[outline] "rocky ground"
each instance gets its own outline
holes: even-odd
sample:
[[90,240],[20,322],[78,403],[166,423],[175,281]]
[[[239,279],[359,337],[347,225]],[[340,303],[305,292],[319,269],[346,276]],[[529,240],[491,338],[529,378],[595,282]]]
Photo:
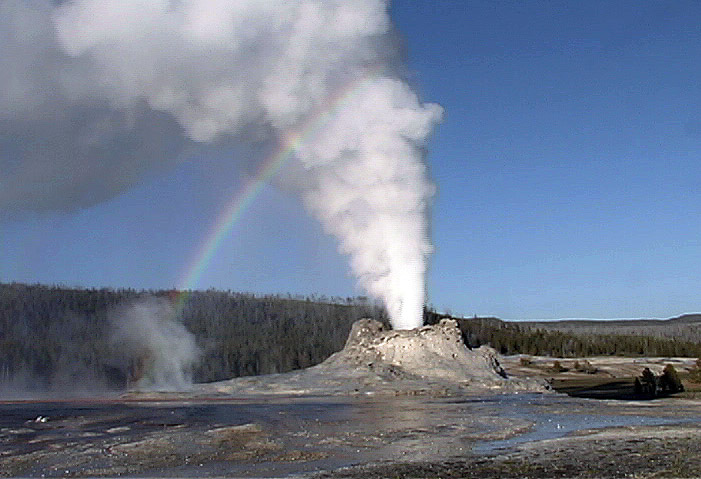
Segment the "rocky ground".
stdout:
[[[566,379],[573,378],[597,377],[606,378],[625,378],[639,376],[644,368],[648,368],[654,373],[659,375],[667,364],[672,364],[679,373],[687,373],[696,367],[696,358],[654,357],[631,357],[607,356],[580,358],[555,358],[542,356],[514,355],[512,356],[500,356],[500,361],[505,370],[515,376],[519,376]],[[555,371],[553,367],[556,361],[560,363],[561,371]]]
[[[666,399],[644,403],[582,400],[551,394],[523,394],[465,398],[389,397],[322,402],[321,398],[278,398],[277,403],[257,402],[51,404],[0,405],[0,477],[279,477],[283,476],[368,478],[401,477],[698,477],[701,470],[701,401]],[[5,419],[13,413],[20,419],[10,426]],[[36,415],[41,410],[51,416]]]
[[584,435],[529,443],[506,453],[435,462],[420,462],[356,467],[317,475],[316,478],[444,478],[637,478],[701,478],[701,430],[697,423],[692,425],[672,426],[615,428],[589,432]]
[[[317,367],[287,374],[238,379],[194,387],[188,392],[133,392],[109,401],[33,402],[0,402],[0,477],[101,477],[130,476],[153,477],[265,477],[298,476],[363,478],[398,477],[701,477],[701,400],[670,398],[648,401],[592,400],[571,398],[550,390],[553,358],[499,358],[489,347],[470,350],[463,345],[455,322],[449,321],[412,331],[385,331],[378,322],[363,320],[354,326],[345,348]],[[661,369],[671,358],[638,360],[602,358],[588,361],[597,371],[571,371],[574,375],[627,376],[646,367]],[[565,369],[575,369],[573,360],[564,360]],[[687,363],[681,360],[674,365],[682,371]]]

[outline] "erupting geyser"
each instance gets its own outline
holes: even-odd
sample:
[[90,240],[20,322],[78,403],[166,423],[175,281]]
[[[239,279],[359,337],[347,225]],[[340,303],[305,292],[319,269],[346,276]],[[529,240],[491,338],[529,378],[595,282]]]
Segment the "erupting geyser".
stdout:
[[[0,211],[69,209],[96,204],[143,180],[144,176],[173,164],[204,144],[223,149],[243,141],[283,146],[287,156],[301,166],[297,184],[308,210],[337,238],[361,287],[385,302],[395,329],[421,327],[426,260],[431,251],[427,230],[427,204],[433,192],[422,157],[425,142],[442,113],[439,105],[422,103],[401,78],[396,43],[384,0],[268,0],[262,1],[172,0],[7,0],[0,3],[0,35],[4,39],[0,65],[0,169],[5,174],[0,196]],[[236,159],[259,163],[266,161],[260,157]]]
[[427,228],[427,203],[433,192],[433,186],[428,180],[419,147],[430,133],[432,125],[440,117],[440,108],[435,105],[422,106],[407,86],[395,80],[383,78],[373,80],[343,108],[314,140],[300,148],[298,155],[314,177],[314,186],[304,193],[308,207],[323,223],[327,231],[339,238],[341,251],[349,255],[352,269],[361,285],[372,295],[384,299],[394,329],[413,329],[423,325],[424,283],[427,256],[431,251]]

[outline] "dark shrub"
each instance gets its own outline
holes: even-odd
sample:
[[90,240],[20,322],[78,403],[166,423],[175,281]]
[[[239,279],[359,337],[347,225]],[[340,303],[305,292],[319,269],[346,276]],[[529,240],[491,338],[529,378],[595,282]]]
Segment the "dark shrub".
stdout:
[[555,360],[551,369],[554,372],[558,373],[567,371],[567,369],[561,365],[560,361],[556,360],[556,362]]
[[659,378],[659,385],[662,392],[672,394],[678,392],[684,391],[684,387],[680,379],[676,370],[673,365],[667,364],[664,369],[662,374]]
[[657,391],[658,385],[657,378],[654,374],[650,369],[646,367],[643,371],[640,380],[642,392],[643,395],[654,397],[657,395]]
[[640,378],[636,377],[634,383],[634,395],[639,396],[643,394],[643,387]]

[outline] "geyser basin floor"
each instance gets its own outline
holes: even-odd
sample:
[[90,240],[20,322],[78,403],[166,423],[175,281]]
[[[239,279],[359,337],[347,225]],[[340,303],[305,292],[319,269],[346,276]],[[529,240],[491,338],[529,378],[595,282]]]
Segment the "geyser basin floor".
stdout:
[[[503,476],[510,476],[506,463],[531,467],[524,458],[536,457],[542,466],[550,458],[564,463],[572,458],[572,451],[579,450],[578,461],[593,460],[592,452],[658,454],[668,444],[680,445],[680,441],[696,442],[688,450],[697,452],[701,438],[701,401],[672,400],[641,404],[582,400],[557,395],[523,394],[464,398],[286,398],[262,401],[156,402],[130,403],[120,402],[0,403],[0,476],[114,476],[119,475],[201,477],[226,476],[277,477],[290,474],[318,474],[357,477],[386,477],[391,470],[407,470],[409,476],[449,476],[447,468],[452,468],[455,477],[486,477],[471,474],[499,466]],[[594,425],[626,427],[599,431],[579,430]],[[561,421],[562,428],[548,427],[554,417]],[[649,468],[648,473],[659,472],[665,462]],[[506,446],[507,450],[495,450],[493,446]]]
[[[548,392],[542,380],[506,377],[491,349],[467,350],[453,321],[409,331],[385,331],[374,321],[356,322],[344,349],[316,367],[291,373],[240,379],[196,386],[188,393],[131,393],[118,401],[33,403],[0,403],[0,476],[83,476],[276,477],[293,474],[367,478],[392,476],[427,477],[551,477],[562,469],[567,477],[585,474],[589,466],[601,476],[615,476],[630,472],[642,477],[664,469],[650,467],[646,459],[660,460],[660,451],[678,448],[676,464],[701,466],[701,435],[701,401],[667,400],[641,403],[581,400]],[[608,469],[601,469],[603,454],[612,454],[616,459]],[[626,455],[638,458],[634,461],[624,461]],[[604,431],[581,431],[593,427]]]
[[[438,324],[410,330],[386,330],[377,320],[363,319],[354,323],[344,348],[316,366],[290,373],[240,378],[213,383],[196,385],[191,392],[193,397],[218,395],[236,397],[290,395],[308,396],[313,395],[426,395],[433,396],[525,392],[546,392],[549,388],[544,380],[524,377],[508,377],[499,364],[496,352],[487,346],[472,350],[465,346],[456,321],[444,319]],[[131,397],[159,397],[136,392]]]

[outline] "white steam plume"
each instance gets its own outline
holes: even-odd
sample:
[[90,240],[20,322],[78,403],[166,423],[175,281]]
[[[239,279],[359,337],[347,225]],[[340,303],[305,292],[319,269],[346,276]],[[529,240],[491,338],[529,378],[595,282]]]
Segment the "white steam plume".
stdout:
[[146,173],[170,166],[186,152],[212,141],[220,146],[252,139],[279,142],[291,132],[303,131],[315,114],[326,111],[331,99],[350,86],[352,93],[315,134],[307,136],[294,155],[303,167],[302,194],[306,205],[339,240],[362,287],[385,302],[395,329],[421,326],[426,259],[431,250],[427,229],[427,203],[433,191],[422,161],[422,148],[441,112],[440,106],[423,104],[391,70],[397,61],[385,0],[73,0],[56,5],[49,0],[5,0],[0,3],[0,34],[5,46],[0,62],[0,81],[7,86],[0,94],[0,167],[6,176],[0,178],[0,210],[68,209],[96,203],[140,181]]
[[340,112],[320,135],[299,150],[299,158],[315,173],[316,185],[305,193],[306,204],[322,222],[326,230],[339,238],[342,252],[350,255],[352,270],[369,293],[384,300],[394,329],[409,329],[421,326],[423,322],[424,284],[427,257],[431,250],[427,229],[427,201],[433,193],[433,187],[428,180],[419,147],[430,132],[432,124],[440,116],[440,108],[434,105],[423,108],[408,87],[396,80],[378,79],[360,94],[351,99],[351,104]]
[[195,338],[176,317],[173,307],[167,301],[154,298],[148,298],[119,309],[111,314],[112,333],[111,341],[118,352],[132,360],[128,373],[139,388],[161,390],[183,390],[192,384],[192,370],[201,352],[196,344]]

